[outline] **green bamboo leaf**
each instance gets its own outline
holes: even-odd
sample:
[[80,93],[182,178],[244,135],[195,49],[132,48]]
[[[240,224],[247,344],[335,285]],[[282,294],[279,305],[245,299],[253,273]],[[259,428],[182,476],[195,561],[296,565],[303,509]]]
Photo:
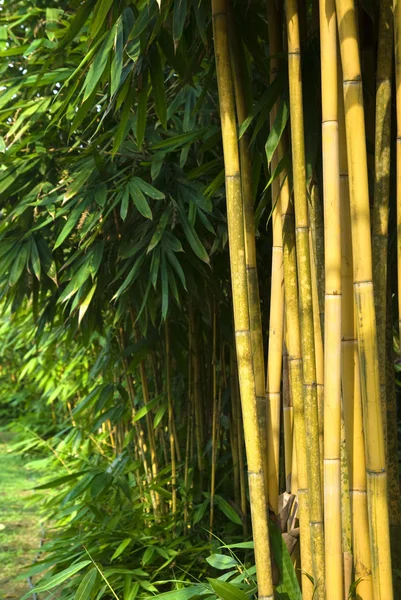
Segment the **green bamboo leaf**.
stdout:
[[280,582],[276,587],[277,592],[285,594],[293,600],[302,600],[302,596],[297,577],[290,555],[281,533],[277,525],[273,522],[269,520],[269,530],[273,554],[276,562],[279,568],[281,577]]
[[102,26],[107,15],[113,3],[113,0],[98,0],[93,15],[90,25],[89,29],[92,40],[96,35]]
[[153,45],[149,55],[150,74],[155,105],[155,110],[158,118],[165,129],[167,128],[167,111],[164,78],[160,56],[157,45]]
[[130,538],[126,538],[121,542],[112,556],[110,560],[112,561],[123,553],[123,552],[127,547],[133,540],[133,539],[129,537]]
[[95,200],[99,206],[104,207],[106,203],[108,191],[105,183],[100,183],[95,187],[94,194]]
[[207,253],[195,230],[189,222],[186,216],[183,206],[179,203],[177,203],[180,220],[186,237],[193,250],[198,257],[209,265],[209,258]]
[[80,305],[78,319],[78,324],[80,324],[83,318],[89,307],[91,300],[92,300],[97,287],[97,281],[96,281],[83,301]]
[[100,48],[96,54],[94,60],[89,69],[84,85],[84,92],[83,101],[85,101],[92,93],[95,89],[106,67],[110,51],[113,44],[117,23],[116,23],[105,38]]
[[146,125],[147,115],[147,107],[149,87],[149,75],[148,68],[145,68],[141,74],[141,80],[142,78],[141,87],[138,96],[137,120],[136,125],[136,136],[138,148],[140,149],[143,143]]
[[18,253],[11,270],[8,281],[9,285],[12,286],[16,284],[20,278],[26,266],[27,262],[29,249],[29,245],[26,243],[21,246]]
[[156,412],[153,423],[153,428],[156,429],[160,423],[163,418],[163,417],[166,412],[167,408],[167,404],[168,403],[164,402],[159,407]]
[[223,570],[230,569],[237,567],[239,564],[237,560],[231,556],[220,554],[213,554],[206,558],[206,561],[213,567],[219,570]]
[[47,591],[59,585],[78,572],[84,568],[89,564],[91,564],[91,560],[85,560],[71,566],[46,580],[42,583],[40,583],[31,590],[31,592],[38,592]]
[[239,515],[225,499],[220,496],[214,495],[214,500],[222,512],[233,522],[241,526],[242,521]]
[[111,74],[110,93],[112,97],[113,97],[119,86],[121,78],[123,63],[123,51],[124,53],[123,38],[124,34],[123,29],[123,25],[122,20],[119,20],[118,23],[114,41],[114,53],[112,62],[111,67]]
[[159,397],[156,397],[140,408],[137,412],[133,420],[136,422],[138,421],[149,413],[157,404],[159,400]]
[[39,281],[40,281],[41,271],[41,264],[38,250],[34,237],[31,237],[31,249],[30,258],[32,266],[33,271],[38,280]]
[[77,478],[88,472],[86,471],[81,471],[72,473],[52,480],[40,485],[34,487],[35,490],[49,489],[57,487],[67,482]]
[[146,195],[153,199],[163,199],[165,198],[165,194],[154,187],[145,181],[138,177],[133,177],[132,181],[134,181]]
[[270,163],[273,155],[278,145],[281,138],[283,132],[286,126],[289,116],[289,111],[288,102],[284,98],[279,106],[277,114],[272,127],[269,134],[265,147],[268,162]]
[[88,0],[83,4],[81,5],[78,11],[72,20],[68,29],[66,33],[62,39],[59,44],[59,50],[69,45],[72,40],[76,37],[83,27],[85,23],[92,11],[94,0]]
[[187,0],[175,0],[174,4],[173,15],[173,33],[174,43],[176,47],[181,38],[187,14]]
[[142,191],[133,179],[130,179],[129,185],[130,195],[138,211],[146,218],[151,219],[153,218],[151,210],[149,205]]
[[178,276],[185,290],[187,289],[186,284],[186,280],[184,272],[174,252],[168,250],[166,253],[168,259]]
[[208,591],[205,585],[200,584],[196,584],[179,590],[175,590],[167,592],[152,596],[153,600],[190,600],[194,598],[204,594]]
[[73,229],[78,222],[84,210],[84,206],[80,203],[71,213],[57,238],[55,243],[54,248],[55,249],[61,245]]
[[129,273],[124,282],[113,297],[112,300],[118,299],[121,295],[134,280],[138,276],[139,270],[143,263],[147,255],[142,254],[137,259]]
[[122,220],[125,221],[128,212],[129,202],[129,187],[127,184],[121,194],[121,198],[120,215]]
[[74,596],[74,600],[89,600],[92,595],[92,591],[95,585],[98,573],[96,567],[95,567],[88,571],[83,579],[80,584]]
[[163,213],[152,237],[146,252],[147,254],[155,248],[161,240],[169,219],[171,211],[171,209],[169,206]]
[[230,583],[226,582],[216,579],[212,579],[208,578],[209,583],[214,591],[221,600],[249,600],[247,594],[237,587]]

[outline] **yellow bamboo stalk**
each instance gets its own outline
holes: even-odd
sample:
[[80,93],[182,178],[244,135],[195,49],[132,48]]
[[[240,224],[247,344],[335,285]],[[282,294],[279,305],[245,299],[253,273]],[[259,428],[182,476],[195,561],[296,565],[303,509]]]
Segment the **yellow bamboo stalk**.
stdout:
[[352,242],[358,347],[364,428],[368,499],[369,525],[374,596],[376,600],[393,599],[387,494],[387,477],[385,461],[383,422],[380,397],[379,365],[372,274],[372,252],[370,232],[370,217],[363,97],[354,0],[336,0],[343,75],[343,85],[347,146],[352,233]]
[[228,226],[236,346],[246,448],[247,454],[249,487],[259,600],[273,600],[274,596],[272,579],[267,512],[263,466],[262,447],[258,423],[254,373],[253,368],[247,283],[242,195],[233,88],[233,80],[231,71],[227,24],[227,8],[225,0],[212,0],[212,9],[214,41],[222,134],[225,171]]
[[341,418],[341,515],[342,537],[343,570],[344,574],[344,598],[348,599],[350,588],[352,581],[353,568],[352,545],[351,507],[349,483],[349,474],[346,441],[344,415],[342,409]]
[[168,405],[168,426],[170,446],[171,469],[172,513],[176,514],[177,502],[176,479],[176,463],[175,440],[173,430],[174,412],[171,385],[171,366],[170,343],[169,323],[166,320],[165,327],[165,346],[166,350],[165,354],[166,370],[166,385]]
[[[244,133],[239,142],[239,151],[244,224],[246,265],[248,300],[253,363],[257,401],[259,427],[262,446],[262,454],[264,466],[266,491],[268,498],[268,468],[268,441],[271,437],[267,422],[268,414],[265,383],[265,375],[263,341],[259,290],[256,257],[254,206],[252,174],[252,163],[249,133]],[[246,81],[249,77],[245,65],[244,51],[236,30],[234,14],[229,0],[227,4],[227,13],[231,61],[238,125],[242,124],[248,116],[250,107],[246,92]]]
[[240,507],[241,498],[240,485],[239,462],[238,424],[237,394],[236,369],[234,354],[234,350],[230,348],[230,381],[231,403],[231,421],[230,425],[231,443],[231,450],[233,465],[233,480],[235,504]]
[[[299,17],[297,0],[286,0],[290,103],[291,131],[292,147],[297,263],[299,285],[302,292],[299,299],[303,382],[309,485],[309,510],[314,578],[316,589],[316,597],[323,600],[325,592],[324,541],[322,495],[320,467],[319,436],[315,352],[311,276],[311,267],[309,247],[309,232],[306,187],[302,91],[301,70],[301,57],[299,31]],[[300,457],[297,452],[299,469]]]
[[[313,576],[311,540],[310,531],[309,500],[306,435],[302,381],[302,366],[300,332],[298,308],[299,303],[296,258],[294,214],[290,196],[288,178],[284,172],[280,176],[284,262],[285,310],[290,388],[293,409],[294,431],[293,463],[292,470],[292,492],[298,494],[299,509],[302,579],[302,591],[304,600],[312,600],[314,591],[309,576]],[[283,154],[283,142],[279,143],[279,160]]]
[[325,320],[324,325],[325,341],[324,378],[325,387],[324,398],[324,509],[326,600],[340,600],[344,595],[341,508],[341,235],[338,114],[337,71],[337,42],[335,0],[320,0],[321,79],[322,99],[322,135],[325,263]]
[[[267,443],[268,455],[268,491],[269,505],[274,512],[278,513],[279,477],[281,381],[284,320],[284,275],[283,252],[282,220],[280,194],[280,182],[277,177],[271,184],[272,206],[272,227],[273,235],[270,306],[268,347],[267,378],[266,384],[267,394],[267,426],[268,438]],[[270,58],[270,78],[271,84],[276,77],[279,67],[279,55],[282,50],[281,31],[278,25],[278,17],[272,14],[275,9],[271,2],[267,2],[267,9]],[[270,126],[273,126],[277,114],[278,104],[277,102],[270,113]],[[278,151],[272,155],[271,166],[271,171],[274,172],[278,164]]]
[[353,269],[350,208],[349,203],[349,188],[343,99],[341,87],[339,85],[339,130],[340,164],[341,225],[342,275],[342,388],[348,469],[351,516],[352,549],[355,581],[359,581],[357,589],[361,600],[371,600],[373,596],[369,534],[366,483],[365,444],[363,436],[362,409],[359,376],[359,364],[356,334],[355,311],[355,304],[353,296]]

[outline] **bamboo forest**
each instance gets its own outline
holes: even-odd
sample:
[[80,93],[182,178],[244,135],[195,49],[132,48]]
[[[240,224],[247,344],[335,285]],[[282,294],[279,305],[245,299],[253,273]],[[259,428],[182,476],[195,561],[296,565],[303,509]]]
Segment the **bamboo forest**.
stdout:
[[401,600],[401,0],[0,0],[0,599],[48,600]]

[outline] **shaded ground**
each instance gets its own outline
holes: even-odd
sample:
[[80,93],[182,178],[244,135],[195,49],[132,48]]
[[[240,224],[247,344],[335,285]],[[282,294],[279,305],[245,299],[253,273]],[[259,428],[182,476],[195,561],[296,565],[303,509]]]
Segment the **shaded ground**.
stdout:
[[40,542],[40,534],[39,517],[34,506],[27,502],[31,493],[29,489],[33,487],[34,481],[31,474],[24,467],[23,458],[7,452],[9,445],[9,434],[0,431],[0,600],[20,599],[29,588],[27,580],[19,578],[23,572],[24,567],[31,564],[37,554]]

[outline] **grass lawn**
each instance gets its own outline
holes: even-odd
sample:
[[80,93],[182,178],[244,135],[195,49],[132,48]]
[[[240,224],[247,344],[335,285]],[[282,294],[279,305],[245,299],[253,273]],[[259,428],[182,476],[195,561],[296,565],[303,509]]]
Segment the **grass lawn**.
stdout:
[[29,588],[26,578],[17,581],[17,577],[23,573],[24,567],[30,565],[35,558],[40,544],[40,532],[39,517],[33,505],[27,501],[31,495],[29,489],[33,487],[34,481],[32,475],[24,467],[24,460],[20,457],[8,452],[9,446],[7,442],[10,438],[8,434],[0,431],[0,600],[13,599],[20,599]]

